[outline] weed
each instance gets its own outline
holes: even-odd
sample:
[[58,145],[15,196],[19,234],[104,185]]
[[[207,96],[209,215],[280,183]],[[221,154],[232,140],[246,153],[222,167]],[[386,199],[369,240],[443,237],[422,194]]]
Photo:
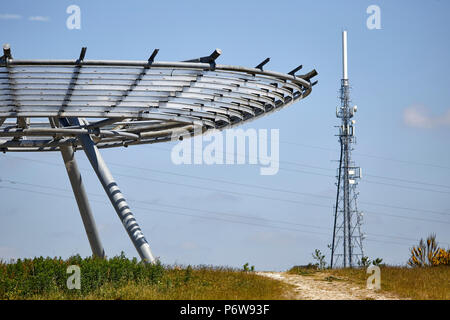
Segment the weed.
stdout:
[[255,268],[253,265],[249,268],[249,263],[245,263],[243,266],[243,271],[246,272],[254,272]]

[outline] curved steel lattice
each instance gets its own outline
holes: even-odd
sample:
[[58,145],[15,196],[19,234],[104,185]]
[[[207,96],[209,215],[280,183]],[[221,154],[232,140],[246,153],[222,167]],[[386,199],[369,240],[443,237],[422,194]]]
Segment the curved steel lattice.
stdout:
[[[77,135],[90,133],[98,148],[103,148],[168,141],[179,132],[193,134],[195,128],[205,132],[211,129],[223,129],[246,122],[289,105],[309,95],[314,84],[309,80],[317,74],[315,70],[300,76],[295,75],[301,66],[286,74],[262,70],[267,59],[255,68],[214,64],[221,51],[215,50],[211,56],[182,62],[155,62],[156,49],[148,61],[84,61],[85,47],[77,60],[14,60],[7,46],[0,62],[0,151],[59,151],[62,145],[81,149]],[[61,122],[65,119],[79,118],[81,122]]]

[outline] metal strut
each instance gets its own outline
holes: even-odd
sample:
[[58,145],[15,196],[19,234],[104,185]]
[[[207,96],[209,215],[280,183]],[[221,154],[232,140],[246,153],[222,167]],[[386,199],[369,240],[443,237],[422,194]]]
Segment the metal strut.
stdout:
[[94,256],[104,258],[105,254],[96,226],[96,225],[88,200],[77,164],[72,146],[62,146],[60,149],[72,187],[74,194],[82,219],[90,245]]
[[[98,177],[113,206],[142,260],[147,263],[154,263],[155,259],[152,254],[148,243],[144,235],[137,222],[117,184],[102,157],[99,151],[89,134],[82,134],[77,136],[85,152],[85,153]],[[80,126],[80,122],[78,118],[69,118],[70,125]]]
[[341,142],[341,144],[340,157],[338,175],[337,192],[335,206],[334,224],[333,229],[333,235],[332,246],[331,251],[332,249],[330,267],[333,268],[334,257],[335,251],[335,240],[336,234],[337,220],[339,204],[339,198],[340,194],[339,193],[340,189],[341,175],[342,163],[343,151],[343,147]]

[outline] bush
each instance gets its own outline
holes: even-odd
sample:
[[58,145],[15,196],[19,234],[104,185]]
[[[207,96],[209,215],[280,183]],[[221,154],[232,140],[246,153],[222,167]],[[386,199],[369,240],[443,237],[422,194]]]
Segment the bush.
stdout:
[[441,265],[450,266],[450,249],[446,251],[445,249],[441,248],[439,248],[439,250],[437,254],[433,257],[433,265],[437,265],[435,266]]
[[[25,298],[42,294],[46,294],[59,293],[73,295],[82,295],[93,291],[106,284],[118,287],[129,282],[133,282],[141,284],[155,284],[163,277],[164,269],[160,263],[150,265],[139,262],[135,258],[129,261],[122,252],[122,255],[107,259],[102,259],[89,257],[84,259],[77,255],[64,260],[60,258],[39,257],[31,259],[18,260],[14,263],[5,263],[0,261],[0,299],[19,298]],[[81,270],[81,290],[68,290],[66,282],[70,275],[65,272],[70,265],[78,265]]]
[[322,270],[325,269],[326,265],[325,259],[325,255],[321,253],[322,252],[318,249],[315,249],[314,253],[312,255],[313,259],[317,261],[317,263],[315,264],[317,267],[317,268]]
[[414,246],[411,250],[411,256],[407,264],[414,267],[437,266],[442,265],[450,266],[450,249],[446,250],[438,247],[435,234],[431,234],[425,242],[422,238],[418,246]]
[[255,271],[255,267],[252,265],[249,269],[249,263],[245,263],[243,266],[243,271],[246,272],[253,272]]

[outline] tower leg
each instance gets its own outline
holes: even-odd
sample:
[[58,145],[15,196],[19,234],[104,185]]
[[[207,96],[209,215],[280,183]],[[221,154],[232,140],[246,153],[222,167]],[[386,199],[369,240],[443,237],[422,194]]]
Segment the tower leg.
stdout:
[[[108,168],[95,144],[89,135],[85,134],[77,136],[79,139],[87,156],[101,183],[120,219],[142,260],[147,263],[154,263],[155,259],[152,254],[148,243],[125,199],[111,173]],[[71,119],[72,124],[79,125],[78,119],[75,118]]]
[[74,194],[82,219],[86,232],[92,251],[93,255],[102,258],[106,256],[98,234],[95,222],[88,200],[82,181],[82,178],[78,168],[73,149],[70,145],[61,147],[61,152],[65,165],[71,184]]

